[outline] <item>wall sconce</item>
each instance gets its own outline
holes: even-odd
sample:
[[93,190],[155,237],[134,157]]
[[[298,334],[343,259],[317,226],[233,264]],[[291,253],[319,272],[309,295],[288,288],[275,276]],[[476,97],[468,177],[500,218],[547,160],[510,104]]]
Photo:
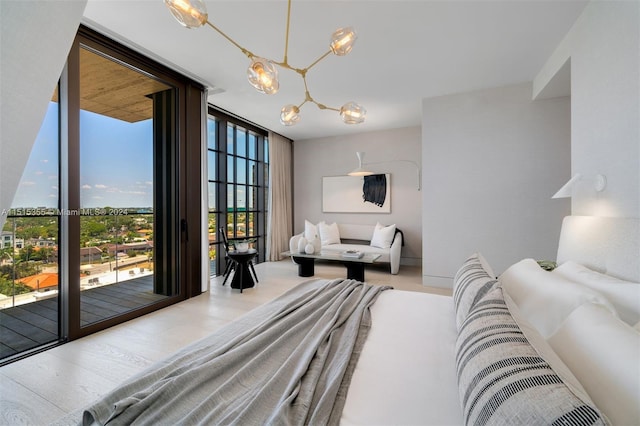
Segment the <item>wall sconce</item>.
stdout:
[[365,152],[355,152],[358,159],[358,167],[347,174],[350,176],[366,176],[376,174],[375,172],[369,170],[364,167],[366,165],[380,164],[384,163],[399,162],[405,162],[413,164],[416,168],[417,176],[417,190],[420,191],[421,189],[421,172],[420,168],[416,162],[409,160],[391,160],[375,162],[364,163]]
[[[573,190],[579,182],[584,181],[589,181],[584,178],[581,174],[577,173],[552,196],[553,199],[560,198],[570,198],[573,194]],[[606,187],[607,183],[606,176],[597,173],[591,182],[595,191],[598,192],[602,192]]]

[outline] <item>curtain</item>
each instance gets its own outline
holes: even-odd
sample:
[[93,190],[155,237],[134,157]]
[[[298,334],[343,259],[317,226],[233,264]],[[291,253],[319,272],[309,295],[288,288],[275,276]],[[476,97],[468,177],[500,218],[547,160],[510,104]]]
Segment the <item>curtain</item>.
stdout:
[[266,251],[266,261],[277,261],[281,259],[280,253],[289,249],[289,240],[292,235],[292,141],[270,131],[269,138],[270,167],[269,180],[269,190]]

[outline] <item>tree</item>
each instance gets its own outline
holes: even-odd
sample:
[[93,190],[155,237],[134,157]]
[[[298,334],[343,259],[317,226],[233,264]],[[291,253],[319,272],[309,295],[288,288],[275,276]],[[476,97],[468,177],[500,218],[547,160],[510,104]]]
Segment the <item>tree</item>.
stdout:
[[4,274],[0,274],[0,293],[6,296],[10,296],[15,295],[26,293],[33,291],[31,288],[22,283],[18,282],[13,282],[8,276]]
[[27,261],[34,260],[34,256],[35,250],[33,246],[31,245],[27,245],[22,249],[20,250],[19,259],[23,261]]
[[97,221],[92,220],[87,222],[83,224],[83,230],[85,234],[91,237],[98,237],[106,233],[107,229],[106,225]]
[[36,254],[37,256],[37,260],[44,261],[42,262],[47,263],[49,262],[54,258],[55,254],[55,250],[51,247],[43,247],[38,250]]

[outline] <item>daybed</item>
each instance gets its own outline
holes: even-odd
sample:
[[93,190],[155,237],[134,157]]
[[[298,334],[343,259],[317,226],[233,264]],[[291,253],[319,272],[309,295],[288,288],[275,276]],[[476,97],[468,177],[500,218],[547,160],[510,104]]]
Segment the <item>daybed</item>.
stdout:
[[373,225],[351,224],[327,224],[323,222],[315,224],[305,220],[305,230],[299,234],[292,236],[289,245],[291,253],[301,252],[300,241],[304,239],[304,243],[316,241],[315,247],[316,251],[339,253],[350,250],[366,253],[380,254],[380,258],[375,262],[380,263],[390,263],[390,274],[398,274],[401,256],[401,249],[404,244],[402,232],[393,225],[384,226],[380,224]]
[[[564,221],[559,250],[559,268],[547,273],[532,258],[517,262],[496,278],[480,254],[471,255],[455,275],[453,297],[401,291],[350,280],[313,280],[302,283],[279,298],[252,311],[212,335],[189,346],[128,381],[84,411],[84,423],[135,424],[207,424],[484,425],[640,425],[640,324],[640,266],[638,258],[639,221],[569,217]],[[577,235],[602,226],[604,221],[625,236],[617,241],[594,241],[600,248],[585,252]],[[620,257],[632,262],[618,269]]]

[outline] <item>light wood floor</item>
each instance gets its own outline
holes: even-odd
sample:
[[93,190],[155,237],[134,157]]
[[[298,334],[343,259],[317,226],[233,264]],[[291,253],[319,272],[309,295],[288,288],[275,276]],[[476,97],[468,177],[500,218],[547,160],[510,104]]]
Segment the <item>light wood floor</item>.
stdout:
[[[297,266],[289,260],[256,265],[259,282],[255,288],[245,290],[242,294],[221,284],[221,277],[212,278],[210,291],[199,296],[156,312],[84,338],[68,343],[0,368],[0,425],[12,425],[79,424],[84,407],[128,378],[180,348],[209,334],[248,311],[271,300],[308,278],[297,277]],[[365,280],[373,284],[387,284],[403,290],[451,294],[451,290],[423,287],[420,267],[401,266],[399,275],[389,275],[387,267],[367,267]],[[346,268],[337,264],[318,264],[314,278],[336,278],[345,276]]]

